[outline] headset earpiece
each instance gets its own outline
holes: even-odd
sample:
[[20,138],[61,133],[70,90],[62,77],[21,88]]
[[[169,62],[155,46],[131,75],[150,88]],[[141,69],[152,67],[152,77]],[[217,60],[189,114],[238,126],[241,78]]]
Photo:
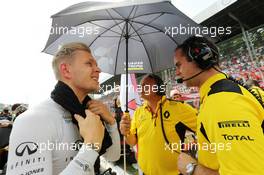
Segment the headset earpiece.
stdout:
[[204,70],[209,68],[216,64],[217,64],[218,60],[218,55],[217,55],[213,52],[211,48],[204,43],[200,43],[202,44],[196,44],[194,47],[190,46],[189,45],[189,49],[188,56],[197,63],[200,68]]
[[193,36],[184,42],[183,45],[185,45],[187,53],[187,55],[191,61],[195,61],[201,69],[206,70],[204,69],[208,69],[217,64],[218,64],[219,54],[216,46],[208,40],[205,38],[201,36]]

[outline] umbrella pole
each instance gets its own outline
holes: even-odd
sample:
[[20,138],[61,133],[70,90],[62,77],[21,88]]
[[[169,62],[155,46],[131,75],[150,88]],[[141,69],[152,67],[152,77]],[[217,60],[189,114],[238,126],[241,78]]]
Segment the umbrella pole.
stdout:
[[[125,113],[129,114],[128,108],[128,38],[129,40],[128,31],[128,19],[126,19],[126,33],[125,37],[126,41],[126,108]],[[124,175],[126,174],[126,144],[125,135],[123,138],[124,142],[123,144],[124,158]],[[131,117],[129,115],[127,116]]]

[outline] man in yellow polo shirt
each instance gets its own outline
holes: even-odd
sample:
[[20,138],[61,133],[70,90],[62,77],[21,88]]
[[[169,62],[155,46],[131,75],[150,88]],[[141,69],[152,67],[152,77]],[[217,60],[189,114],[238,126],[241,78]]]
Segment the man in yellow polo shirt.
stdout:
[[192,36],[176,48],[174,60],[176,67],[176,75],[182,78],[177,82],[184,82],[188,87],[199,86],[200,98],[200,107],[197,122],[198,156],[198,161],[184,153],[180,153],[178,161],[178,168],[182,174],[199,175],[263,175],[264,159],[264,103],[252,94],[240,83],[222,73],[218,65],[219,59],[219,55],[217,47],[207,39],[201,36]]
[[147,175],[178,175],[179,173],[177,166],[177,160],[186,131],[189,130],[194,132],[196,128],[196,117],[197,111],[189,105],[182,102],[166,99],[165,92],[165,87],[161,79],[157,75],[151,74],[144,77],[141,84],[142,90],[141,96],[145,101],[144,106],[139,107],[135,112],[131,123],[128,117],[123,117],[120,124],[121,133],[126,136],[126,142],[132,146],[138,144],[138,163],[142,171]]

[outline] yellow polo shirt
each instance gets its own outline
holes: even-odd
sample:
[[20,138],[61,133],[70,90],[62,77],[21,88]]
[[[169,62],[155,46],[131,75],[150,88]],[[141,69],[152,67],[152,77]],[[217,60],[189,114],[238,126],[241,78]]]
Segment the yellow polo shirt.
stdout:
[[[197,111],[189,105],[181,102],[168,100],[164,95],[161,100],[158,104],[155,114],[152,114],[148,106],[145,104],[137,109],[134,114],[131,125],[131,134],[136,134],[138,141],[138,161],[139,165],[143,172],[147,175],[177,175],[178,173],[177,165],[178,153],[172,150],[172,149],[180,151],[180,135],[184,135],[184,130],[189,130],[196,131],[196,127],[197,117],[196,118]],[[163,117],[163,124],[165,133],[168,140],[171,145],[171,150],[167,145],[163,135],[161,123],[160,110],[162,111]],[[162,104],[161,110],[160,108],[160,104]]]
[[197,121],[197,131],[198,143],[201,147],[198,151],[198,159],[199,163],[214,170],[219,170],[220,175],[259,175],[264,174],[264,140],[263,129],[264,111],[262,107],[252,94],[251,94],[244,88],[229,80],[222,74],[216,74],[207,80],[200,89],[200,97],[201,103]]

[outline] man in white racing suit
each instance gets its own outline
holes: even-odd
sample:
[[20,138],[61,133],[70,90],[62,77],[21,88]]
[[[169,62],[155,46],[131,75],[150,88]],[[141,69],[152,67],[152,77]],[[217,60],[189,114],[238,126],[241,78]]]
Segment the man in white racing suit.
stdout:
[[56,78],[58,82],[51,94],[51,98],[31,108],[20,116],[14,123],[12,132],[10,138],[7,172],[8,175],[30,175],[34,174],[41,175],[91,175],[99,173],[99,156],[104,156],[107,160],[114,161],[119,159],[120,155],[120,139],[116,122],[107,108],[101,101],[93,100],[86,94],[99,90],[99,84],[98,80],[100,71],[95,60],[91,54],[90,49],[85,45],[81,43],[70,43],[63,46],[54,57],[52,64]]

